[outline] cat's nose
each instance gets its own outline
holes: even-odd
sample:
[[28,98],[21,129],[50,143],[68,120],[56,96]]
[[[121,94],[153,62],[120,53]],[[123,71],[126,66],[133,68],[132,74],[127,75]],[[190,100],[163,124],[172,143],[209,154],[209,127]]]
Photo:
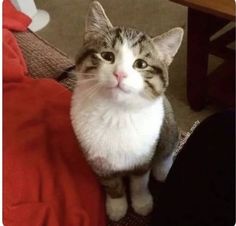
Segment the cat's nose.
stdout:
[[116,80],[120,81],[124,78],[127,77],[126,73],[125,73],[121,71],[117,71],[112,74],[118,79]]

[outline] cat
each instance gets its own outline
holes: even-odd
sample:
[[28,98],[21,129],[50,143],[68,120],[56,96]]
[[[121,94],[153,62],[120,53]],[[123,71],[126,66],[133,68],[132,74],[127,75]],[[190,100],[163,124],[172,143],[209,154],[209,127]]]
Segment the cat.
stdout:
[[131,203],[135,212],[143,216],[147,215],[152,211],[153,199],[148,189],[148,182],[151,169],[156,180],[164,181],[169,171],[173,161],[174,151],[178,142],[178,131],[171,106],[164,93],[168,85],[168,68],[179,48],[182,41],[183,33],[183,28],[174,28],[163,34],[152,38],[143,32],[130,28],[113,26],[108,18],[99,2],[93,1],[90,6],[85,26],[84,42],[82,48],[77,57],[76,62],[77,83],[72,95],[71,108],[71,119],[73,128],[87,160],[98,177],[106,192],[106,211],[109,218],[115,222],[125,216],[128,207],[123,179],[124,176],[130,176]]

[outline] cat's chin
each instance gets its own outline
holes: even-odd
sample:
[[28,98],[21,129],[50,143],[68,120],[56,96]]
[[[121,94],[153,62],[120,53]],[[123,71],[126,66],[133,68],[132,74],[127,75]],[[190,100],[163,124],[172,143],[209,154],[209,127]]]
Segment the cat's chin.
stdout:
[[112,100],[113,99],[117,101],[122,101],[126,99],[127,99],[127,95],[129,95],[129,93],[118,87],[115,87],[110,89],[111,93]]
[[116,92],[114,93],[118,92],[117,93],[119,92],[127,94],[130,94],[131,92],[129,88],[128,90],[128,87],[123,84],[120,84],[116,83],[114,84],[110,84],[106,87],[112,92]]
[[141,108],[148,105],[146,104],[150,103],[143,98],[136,92],[128,87],[124,85],[118,86],[116,85],[115,87],[114,84],[112,88],[112,86],[104,86],[103,92],[104,96],[112,102],[128,108]]
[[132,98],[133,100],[133,96],[131,92],[131,91],[128,90],[121,87],[110,87],[106,89],[106,96],[111,100],[117,103],[121,103],[121,104],[123,103],[124,104],[131,101]]

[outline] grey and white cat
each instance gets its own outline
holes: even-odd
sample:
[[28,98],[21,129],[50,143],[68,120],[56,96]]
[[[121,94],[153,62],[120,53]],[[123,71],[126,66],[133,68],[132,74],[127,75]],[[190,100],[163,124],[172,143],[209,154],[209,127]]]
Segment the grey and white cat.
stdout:
[[107,17],[102,7],[97,1],[93,1],[90,6],[86,24],[83,47],[77,58],[76,65],[78,80],[72,97],[71,114],[72,125],[86,157],[94,171],[99,178],[106,191],[106,208],[109,218],[116,221],[125,216],[127,209],[127,200],[123,180],[124,176],[130,176],[130,185],[132,206],[135,212],[144,216],[151,212],[153,204],[153,199],[147,187],[151,169],[156,179],[164,181],[173,162],[173,154],[178,141],[178,132],[171,106],[164,94],[168,84],[168,67],[172,61],[182,41],[183,33],[182,28],[175,28],[159,36],[153,38],[142,32],[129,28],[113,26]]

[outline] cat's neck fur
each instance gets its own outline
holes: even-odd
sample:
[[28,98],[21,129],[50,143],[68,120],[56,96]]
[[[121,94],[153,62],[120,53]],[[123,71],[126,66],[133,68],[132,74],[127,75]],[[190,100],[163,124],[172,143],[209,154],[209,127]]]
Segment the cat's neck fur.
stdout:
[[[107,168],[103,170],[108,175],[110,170],[112,171],[119,171],[131,169],[149,162],[152,156],[156,144],[158,140],[164,116],[163,101],[162,95],[154,103],[148,107],[137,109],[133,111],[126,108],[121,108],[107,99],[97,95],[93,97],[87,102],[83,100],[83,90],[76,89],[74,93],[71,113],[76,134],[80,139],[81,144],[86,151],[88,159],[94,163],[98,158],[106,159],[108,170]],[[102,171],[100,166],[98,171]]]

